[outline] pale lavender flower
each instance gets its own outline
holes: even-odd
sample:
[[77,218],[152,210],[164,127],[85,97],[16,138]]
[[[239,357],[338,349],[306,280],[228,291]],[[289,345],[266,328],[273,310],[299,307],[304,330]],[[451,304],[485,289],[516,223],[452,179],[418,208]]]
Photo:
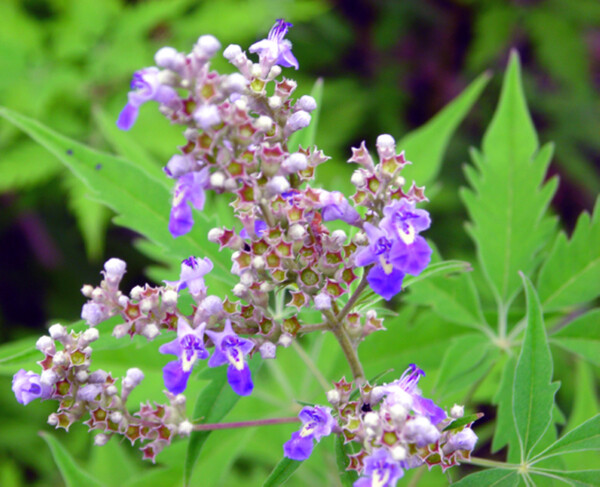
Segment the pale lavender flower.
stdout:
[[284,445],[284,455],[289,458],[294,460],[301,461],[306,460],[311,454],[314,447],[313,439],[319,442],[322,437],[327,436],[331,434],[335,425],[335,420],[331,414],[331,407],[316,406],[314,407],[304,407],[298,416],[304,425],[299,431],[293,433],[290,439]]
[[321,209],[321,214],[324,221],[341,220],[351,225],[357,225],[361,219],[359,214],[342,193],[338,191],[328,192],[330,191],[321,190],[319,196],[320,200],[317,207]]
[[298,70],[299,63],[291,51],[292,45],[290,41],[284,38],[289,28],[293,26],[282,19],[278,19],[270,31],[267,38],[250,45],[249,51],[253,53],[258,53],[260,59],[268,65],[278,64],[284,67],[293,67]]
[[21,369],[13,376],[12,385],[12,389],[18,402],[25,405],[35,399],[48,399],[52,394],[52,386],[43,384],[39,375],[32,372]]
[[364,476],[358,479],[353,485],[353,487],[395,487],[399,479],[403,477],[404,473],[400,463],[396,461],[386,449],[382,448],[373,451],[373,453],[364,459],[364,468],[362,473]]
[[194,221],[191,208],[188,203],[189,201],[197,210],[202,210],[205,203],[205,195],[204,191],[207,187],[209,183],[209,168],[203,168],[202,170],[185,174],[179,178],[175,187],[169,222],[169,230],[174,237],[178,237],[187,233],[192,229]]

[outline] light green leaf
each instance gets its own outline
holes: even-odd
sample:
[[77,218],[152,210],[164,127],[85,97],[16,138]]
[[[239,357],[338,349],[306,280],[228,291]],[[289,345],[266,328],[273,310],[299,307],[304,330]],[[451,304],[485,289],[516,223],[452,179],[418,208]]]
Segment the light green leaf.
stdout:
[[556,382],[552,384],[553,362],[547,339],[541,308],[535,289],[527,277],[522,274],[523,281],[525,288],[527,308],[527,326],[521,352],[516,366],[512,401],[514,420],[519,441],[522,461],[527,459],[536,445],[551,423],[554,404],[554,397],[559,386]]
[[344,435],[338,434],[334,440],[336,463],[338,468],[340,480],[344,487],[352,487],[358,476],[356,471],[352,470],[346,470],[349,464],[349,456],[353,454],[352,443],[344,443]]
[[90,462],[87,471],[91,474],[98,480],[111,487],[121,487],[130,480],[137,477],[139,470],[137,464],[132,461],[129,452],[124,450],[130,446],[119,443],[115,437],[105,445],[101,447],[93,447],[92,449]]
[[536,463],[551,457],[588,450],[600,450],[600,414],[598,414],[565,435],[563,436],[535,457],[531,459],[531,464]]
[[407,159],[413,163],[405,168],[402,175],[410,186],[414,180],[419,186],[428,184],[434,180],[440,169],[445,151],[449,141],[455,130],[465,117],[491,78],[491,74],[486,72],[473,81],[460,95],[444,108],[423,126],[408,134],[399,141],[397,146],[401,150],[405,151]]
[[29,188],[44,183],[63,171],[63,169],[56,159],[49,154],[43,148],[31,141],[27,140],[23,140],[19,144],[15,144],[14,148],[4,151],[2,155],[2,160],[0,164],[0,193],[12,190],[20,190]]
[[264,482],[263,487],[276,487],[281,485],[285,483],[293,474],[299,467],[303,462],[290,459],[291,458],[284,457],[276,466],[268,477]]
[[100,487],[104,485],[92,477],[84,470],[80,467],[77,464],[70,454],[55,437],[47,433],[39,433],[46,442],[59,469],[67,487],[79,487],[83,486],[90,487]]
[[[600,470],[587,470],[571,471],[551,470],[546,472],[546,477],[559,478],[564,481],[564,483],[568,484],[574,487],[598,487],[598,479],[600,479]],[[533,473],[541,474],[541,472],[534,472]],[[536,477],[537,481],[540,477]]]
[[563,232],[558,235],[551,252],[540,271],[538,282],[539,295],[545,311],[549,311],[579,305],[595,299],[600,293],[600,197],[596,202],[592,218],[585,212],[579,218],[570,241]]
[[514,487],[518,486],[520,481],[519,476],[516,470],[492,469],[482,471],[472,474],[465,477],[457,482],[452,483],[452,487],[480,487],[484,486],[489,487]]
[[[193,420],[205,423],[216,423],[222,420],[233,408],[240,398],[231,388],[227,380],[227,367],[206,368],[199,377],[203,380],[212,380],[200,393],[194,407]],[[190,437],[184,467],[184,486],[189,485],[193,470],[204,445],[212,431],[194,431]],[[263,361],[258,358],[254,358],[249,363],[250,369],[254,378]]]
[[288,145],[290,152],[294,152],[298,150],[299,146],[305,149],[314,146],[319,121],[319,117],[321,109],[323,94],[323,78],[318,78],[311,91],[311,95],[315,100],[317,104],[317,108],[311,113],[311,121],[308,127],[294,133],[290,138]]
[[170,195],[162,180],[156,179],[140,168],[125,160],[96,151],[56,133],[38,122],[5,108],[0,108],[0,115],[20,128],[55,155],[79,178],[88,186],[93,198],[112,209],[118,214],[113,221],[118,224],[138,232],[162,247],[165,253],[183,260],[191,255],[208,256],[213,262],[216,270],[207,276],[207,281],[224,281],[233,285],[234,280],[229,270],[230,264],[226,256],[219,253],[216,245],[209,242],[206,236],[208,229],[217,224],[210,221],[206,213],[196,212],[196,225],[189,234],[174,239],[168,231],[168,221],[170,209]]
[[550,337],[551,343],[578,355],[596,365],[600,367],[600,309],[595,309],[589,311],[570,322]]
[[510,302],[521,286],[518,275],[518,270],[530,274],[537,263],[536,255],[551,234],[555,225],[555,219],[546,216],[546,211],[557,185],[556,179],[542,185],[552,153],[552,147],[547,145],[538,152],[538,140],[526,104],[520,80],[520,65],[518,55],[513,51],[505,77],[499,103],[491,123],[483,139],[483,154],[472,152],[476,170],[468,166],[465,173],[473,189],[463,189],[461,193],[472,222],[468,230],[477,247],[478,258],[498,300],[504,303]]

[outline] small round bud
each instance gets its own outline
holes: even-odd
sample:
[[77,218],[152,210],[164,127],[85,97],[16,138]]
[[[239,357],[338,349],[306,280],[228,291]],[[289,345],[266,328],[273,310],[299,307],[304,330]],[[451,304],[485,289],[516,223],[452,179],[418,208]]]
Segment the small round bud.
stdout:
[[127,296],[123,295],[120,295],[117,301],[120,307],[125,308],[126,308],[129,303],[129,300]]
[[318,310],[327,310],[331,309],[331,300],[330,296],[323,292],[320,293],[314,297],[314,301],[315,307]]
[[275,95],[268,98],[268,104],[271,109],[275,110],[281,107],[282,105],[282,101],[281,97]]
[[206,297],[202,302],[200,306],[201,309],[211,316],[218,314],[223,310],[223,303],[221,299],[217,296],[210,295]]
[[107,278],[121,279],[126,271],[126,264],[123,260],[116,258],[111,258],[104,263],[104,268]]
[[238,283],[233,287],[232,292],[236,297],[244,297],[248,290],[247,287],[240,283]]
[[331,235],[332,240],[334,240],[336,244],[340,245],[344,244],[347,238],[347,234],[343,230],[339,229],[340,230],[335,230]]
[[53,340],[60,340],[67,336],[67,331],[65,327],[59,324],[54,324],[49,328],[49,332],[50,336]]
[[272,66],[269,72],[268,77],[269,79],[273,79],[278,77],[282,72],[282,70],[280,66],[279,65],[275,65],[273,66]]
[[163,305],[169,308],[173,308],[177,305],[178,297],[178,292],[172,289],[166,289],[162,294],[162,301]]
[[98,370],[91,373],[88,378],[88,382],[93,383],[104,383],[108,377],[108,373],[102,370]]
[[265,259],[261,256],[257,256],[253,258],[252,263],[252,267],[257,270],[261,270],[265,268],[266,263]]
[[256,63],[252,65],[251,72],[251,76],[254,78],[260,78],[262,74],[262,68],[258,63],[257,65]]
[[307,233],[303,225],[299,224],[294,224],[289,228],[288,235],[292,240],[300,240],[305,238],[307,234]]
[[246,88],[248,84],[248,80],[240,73],[234,73],[229,75],[226,80],[224,86],[225,90],[231,93],[243,93]]
[[66,366],[69,362],[69,358],[67,354],[63,351],[57,351],[53,358],[53,366],[57,366],[59,367]]
[[276,356],[276,345],[271,342],[267,341],[268,342],[264,342],[259,348],[259,351],[263,359],[274,359]]
[[451,409],[450,414],[451,417],[455,419],[462,418],[464,415],[464,406],[459,405],[455,404]]
[[48,353],[53,354],[56,349],[54,341],[51,337],[44,335],[39,338],[36,343],[36,348],[41,352],[45,354]]
[[376,146],[380,159],[388,159],[395,156],[396,144],[395,140],[391,135],[387,134],[383,134],[377,137]]
[[103,301],[105,296],[104,292],[100,287],[99,289],[98,287],[94,289],[92,293],[91,298],[94,302],[99,303]]
[[222,172],[218,171],[210,175],[210,185],[214,188],[219,189],[223,188],[226,178],[226,177]]
[[256,120],[255,125],[257,129],[264,132],[267,132],[272,129],[273,121],[270,117],[262,115]]
[[140,300],[142,297],[144,290],[141,286],[137,285],[135,287],[131,289],[130,294],[131,298],[135,300]]
[[307,95],[302,95],[298,100],[294,106],[298,108],[307,112],[311,112],[317,108],[317,104],[315,99],[311,96]]
[[389,409],[389,413],[391,418],[393,422],[398,423],[405,421],[408,415],[409,411],[407,408],[400,404],[393,404]]
[[153,308],[153,300],[150,298],[145,298],[140,301],[140,311],[144,314],[148,314]]
[[183,420],[179,425],[177,429],[178,434],[181,436],[189,436],[193,430],[193,424],[187,420]]
[[336,407],[339,403],[341,398],[339,392],[335,389],[330,389],[326,394],[327,399],[330,404]]
[[58,419],[58,415],[55,413],[51,413],[49,416],[47,421],[49,425],[54,426],[56,426],[57,425],[59,421]]
[[[189,155],[190,154],[182,155],[177,154],[172,156],[165,167],[165,171],[168,176],[172,178],[178,178],[189,172],[193,169],[193,165],[195,160],[193,156]],[[198,132],[194,130],[196,138],[197,136]]]
[[239,99],[235,100],[234,104],[238,110],[239,109],[241,111],[245,111],[248,109],[248,105],[245,99],[243,98],[237,98]]
[[117,411],[116,411],[110,414],[110,420],[115,423],[118,424],[120,424],[123,419],[123,416],[121,412]]
[[398,176],[395,180],[395,184],[399,187],[401,187],[405,185],[406,181],[404,177],[400,176]]
[[228,178],[225,182],[224,189],[228,191],[233,191],[238,188],[238,184],[234,178]]
[[186,396],[183,394],[178,394],[173,400],[173,404],[177,406],[184,406],[186,402]]
[[130,330],[131,326],[130,324],[121,324],[114,327],[112,335],[117,339],[122,338],[127,335],[129,330]]
[[52,386],[57,382],[59,378],[57,373],[51,369],[43,370],[40,376],[40,383],[45,386]]
[[440,431],[424,416],[418,416],[407,421],[403,430],[404,439],[409,443],[414,443],[420,448],[438,441],[441,435]]
[[94,445],[97,446],[103,446],[110,440],[110,436],[106,434],[100,433],[94,437]]
[[221,46],[219,41],[214,36],[210,35],[201,35],[194,47],[194,53],[202,59],[207,59],[213,56],[219,50]]
[[142,371],[138,368],[131,368],[127,370],[126,375],[122,382],[123,387],[126,388],[132,389],[138,385],[144,379],[144,375]]
[[207,130],[213,126],[221,122],[221,117],[216,106],[211,104],[204,104],[197,108],[193,113],[193,117],[196,122],[203,130]]
[[297,152],[289,155],[282,163],[281,168],[286,174],[296,173],[300,171],[305,170],[308,166],[308,161],[306,156],[303,153]]
[[88,357],[88,359],[93,351],[93,349],[91,347],[87,346],[84,349],[83,347],[82,353]]
[[117,387],[113,385],[110,385],[106,387],[105,393],[109,396],[113,396],[117,394],[118,392]]
[[310,124],[311,119],[311,115],[307,112],[303,110],[299,110],[291,115],[287,121],[285,127],[285,131],[289,134],[299,130],[306,127]]
[[404,461],[407,457],[408,453],[406,448],[400,445],[393,447],[390,452],[394,460],[398,461],[399,462]]
[[288,181],[285,177],[281,176],[274,176],[266,185],[268,191],[273,195],[277,195],[282,193],[288,190],[290,186]]
[[170,69],[174,62],[177,58],[179,54],[177,50],[171,47],[166,46],[159,49],[156,53],[154,57],[155,63],[158,67]]
[[235,44],[229,44],[231,45],[227,46],[223,52],[223,57],[229,61],[231,62],[233,60],[241,54],[242,54],[242,50],[240,46]]
[[273,290],[274,289],[274,285],[272,283],[266,282],[262,282],[264,283],[261,283],[259,288],[261,292],[266,293],[267,293]]
[[278,345],[282,346],[286,348],[290,346],[293,340],[293,338],[290,334],[286,333],[281,333],[283,334],[279,337],[278,344]]
[[83,332],[80,338],[80,343],[79,341],[80,346],[85,346],[99,339],[99,331],[95,328],[89,328]]
[[89,378],[89,373],[84,370],[80,370],[82,371],[78,371],[75,376],[78,382],[83,383],[85,383]]
[[161,333],[160,332],[158,328],[155,324],[150,323],[144,327],[141,333],[141,335],[145,337],[150,340],[152,340],[157,336]]
[[361,171],[357,170],[358,171],[354,171],[351,177],[351,183],[357,187],[359,188],[364,187],[366,183],[366,179],[362,173]]
[[220,228],[212,228],[208,233],[208,240],[213,243],[218,243],[220,239],[224,234],[225,232]]
[[254,281],[254,277],[250,271],[244,271],[240,276],[240,283],[247,287],[250,287]]
[[361,231],[356,233],[353,238],[354,243],[358,245],[364,245],[368,243],[368,238],[365,233]]
[[363,423],[368,427],[374,428],[378,428],[380,425],[380,419],[378,414],[374,412],[369,412],[367,413],[366,413],[363,419]]
[[94,290],[94,287],[88,284],[86,284],[81,288],[81,292],[83,296],[87,298],[91,298],[92,294]]

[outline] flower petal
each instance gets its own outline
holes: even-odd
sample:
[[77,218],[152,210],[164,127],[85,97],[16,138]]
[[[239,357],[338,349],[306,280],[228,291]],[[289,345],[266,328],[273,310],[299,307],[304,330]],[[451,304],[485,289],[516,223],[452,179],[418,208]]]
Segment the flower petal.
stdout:
[[178,360],[167,363],[163,369],[163,377],[166,388],[173,394],[180,394],[185,390],[191,371],[185,372],[182,367],[181,361]]
[[300,436],[300,432],[293,432],[291,438],[284,445],[284,455],[292,460],[301,461],[308,459],[311,454],[314,447],[313,441],[311,437],[304,437]]
[[228,381],[234,392],[241,396],[247,396],[251,394],[254,386],[252,381],[251,372],[247,363],[245,363],[243,369],[239,370],[232,365],[228,366],[227,375]]

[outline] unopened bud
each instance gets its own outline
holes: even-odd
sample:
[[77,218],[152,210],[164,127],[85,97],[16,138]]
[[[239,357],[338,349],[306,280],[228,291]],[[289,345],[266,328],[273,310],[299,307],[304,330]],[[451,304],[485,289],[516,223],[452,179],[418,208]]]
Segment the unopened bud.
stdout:
[[153,304],[154,306],[153,300],[150,298],[145,298],[140,301],[140,311],[144,314],[148,314],[153,308]]
[[189,436],[193,430],[193,424],[187,420],[183,420],[179,425],[177,431],[179,435],[184,436]]
[[83,305],[81,313],[81,318],[86,321],[87,324],[91,326],[96,326],[105,319],[101,306],[94,302],[89,302]]
[[266,132],[267,132],[272,129],[273,121],[270,117],[264,115],[259,117],[258,118],[255,123],[256,128],[261,131]]
[[186,402],[186,396],[183,394],[178,394],[173,400],[173,404],[177,406],[184,406]]
[[111,258],[105,262],[104,267],[107,279],[108,278],[116,280],[120,280],[126,271],[126,264],[123,260],[116,258]]
[[451,409],[450,414],[451,417],[455,419],[462,418],[464,415],[464,406],[459,405],[455,404]]
[[49,386],[53,386],[58,380],[58,375],[51,369],[47,369],[42,372],[40,376],[40,382],[42,385]]
[[311,119],[311,115],[307,112],[303,110],[299,110],[291,115],[287,121],[285,127],[286,134],[290,134],[303,128],[307,127],[310,123]]
[[364,176],[361,171],[357,170],[358,171],[354,171],[351,177],[351,183],[357,187],[359,188],[365,186],[366,182],[366,178]]
[[272,283],[266,282],[262,282],[264,283],[261,283],[259,288],[261,292],[266,293],[267,293],[273,290],[274,289],[274,285]]
[[356,233],[353,238],[354,243],[358,245],[364,245],[368,243],[368,239],[365,233],[361,231]]
[[383,134],[377,137],[376,146],[380,159],[388,159],[395,156],[396,144],[394,139],[391,135],[387,134]]
[[304,170],[308,167],[308,161],[306,156],[303,153],[297,152],[289,155],[283,162],[280,168],[287,174],[297,173],[298,172]]
[[91,298],[94,287],[88,284],[86,284],[81,288],[81,292],[83,296],[87,298]]
[[212,295],[207,297],[201,302],[200,308],[205,311],[208,315],[212,316],[220,313],[223,309],[223,304],[221,299],[217,296]]
[[175,49],[171,47],[166,46],[159,49],[156,53],[154,57],[155,63],[158,67],[175,70],[176,72],[181,65],[181,59],[182,55]]
[[103,301],[105,296],[104,291],[100,288],[95,288],[92,293],[91,298],[94,302],[99,303]]
[[250,287],[254,281],[254,278],[251,272],[247,271],[244,271],[240,276],[240,283],[247,287]]
[[94,445],[97,446],[103,446],[110,440],[110,436],[106,434],[100,433],[94,437]]
[[117,394],[118,392],[117,387],[113,385],[110,385],[106,387],[105,392],[108,396],[113,396]]
[[224,231],[220,228],[212,228],[208,233],[208,239],[210,242],[217,243],[219,242],[220,238],[224,235]]
[[222,172],[218,171],[210,175],[210,185],[214,188],[219,189],[223,188],[226,179],[225,175]]
[[125,308],[129,304],[129,300],[127,296],[123,295],[120,295],[117,301],[120,307]]
[[252,267],[257,270],[261,270],[265,268],[266,263],[265,259],[261,256],[257,256],[253,258],[252,263]]
[[278,77],[281,74],[282,70],[280,66],[279,65],[275,65],[273,66],[272,66],[269,72],[268,77],[269,79],[273,79]]
[[49,332],[50,336],[53,340],[60,340],[64,338],[67,334],[67,331],[65,327],[59,324],[54,324],[49,328]]
[[126,336],[131,328],[131,324],[121,324],[115,326],[112,333],[113,336],[118,339],[123,337]]
[[58,419],[58,415],[55,413],[51,413],[49,416],[47,421],[49,425],[54,426],[56,426],[57,425],[59,421]]
[[144,327],[141,333],[143,336],[150,340],[152,340],[157,336],[161,333],[160,332],[158,328],[155,324],[150,323]]
[[142,297],[144,290],[141,286],[138,285],[131,289],[130,294],[131,298],[135,300],[140,300]]
[[240,46],[235,44],[230,44],[232,45],[227,46],[223,52],[223,57],[229,61],[233,60],[241,54],[242,54],[242,50]]
[[326,394],[327,399],[330,404],[336,407],[339,403],[341,398],[339,392],[335,389],[330,389]]
[[304,239],[304,237],[308,234],[302,224],[293,224],[289,229],[288,233],[289,237],[293,240],[299,240]]
[[172,289],[168,289],[162,292],[162,301],[163,305],[169,308],[172,308],[176,306],[178,299],[178,292]]
[[380,425],[380,419],[378,414],[374,412],[369,412],[367,413],[366,413],[363,419],[364,424],[368,427],[374,428],[378,428]]
[[336,244],[340,245],[344,244],[347,238],[347,234],[343,230],[339,229],[341,230],[335,230],[331,235],[332,240],[334,240]]
[[315,307],[318,310],[327,310],[331,309],[331,300],[330,296],[323,292],[320,293],[314,297],[314,301]]
[[[165,167],[165,171],[169,177],[178,178],[191,171],[193,167],[194,157],[189,154],[183,155],[176,154],[172,156]],[[198,131],[194,131],[197,138]]]
[[224,87],[228,92],[233,93],[242,93],[245,89],[248,84],[248,80],[240,73],[234,73],[229,75],[224,83]]
[[284,333],[279,337],[278,341],[278,345],[279,345],[285,348],[289,347],[293,341],[293,337],[289,334],[288,333]]
[[118,424],[120,424],[123,418],[122,412],[116,411],[110,414],[110,420],[115,423]]
[[83,383],[84,383],[88,380],[89,376],[88,372],[84,371],[86,370],[80,370],[82,371],[78,371],[75,376],[78,382]]
[[198,40],[194,47],[193,53],[203,60],[206,60],[211,57],[219,50],[221,46],[219,41],[214,36],[210,35],[201,35]]
[[98,340],[99,336],[99,331],[95,328],[91,328],[86,330],[85,330],[81,336],[81,339],[88,344]]
[[67,354],[63,351],[57,351],[53,358],[53,365],[61,367],[66,365],[69,363],[69,359]]
[[252,65],[251,70],[251,76],[254,78],[260,78],[262,74],[262,68],[258,63],[257,65],[256,63]]
[[407,457],[408,453],[406,448],[400,445],[393,447],[390,452],[392,456],[395,460],[399,462],[404,461]]
[[281,107],[282,105],[282,101],[281,97],[275,95],[268,98],[268,104],[271,109],[275,110]]
[[278,195],[288,190],[290,186],[288,181],[285,177],[281,176],[274,176],[266,185],[268,191],[273,195]]
[[307,95],[303,95],[297,101],[295,106],[302,110],[306,111],[307,112],[311,112],[317,108],[317,104],[315,99],[311,96]]
[[39,338],[36,343],[36,348],[41,352],[45,354],[48,353],[52,354],[55,352],[56,348],[54,341],[51,337],[44,335]]
[[240,283],[238,283],[233,287],[232,292],[236,297],[244,297],[248,290],[247,287]]
[[139,385],[140,382],[144,379],[144,375],[142,371],[138,368],[131,368],[127,370],[126,375],[122,382],[123,388],[128,389],[132,389]]
[[236,188],[237,190],[238,185],[237,181],[233,178],[229,178],[225,181],[224,188],[225,190],[230,191],[234,191]]
[[207,130],[213,126],[221,122],[221,118],[216,106],[211,104],[204,104],[197,108],[193,113],[193,117],[196,122],[203,130]]

